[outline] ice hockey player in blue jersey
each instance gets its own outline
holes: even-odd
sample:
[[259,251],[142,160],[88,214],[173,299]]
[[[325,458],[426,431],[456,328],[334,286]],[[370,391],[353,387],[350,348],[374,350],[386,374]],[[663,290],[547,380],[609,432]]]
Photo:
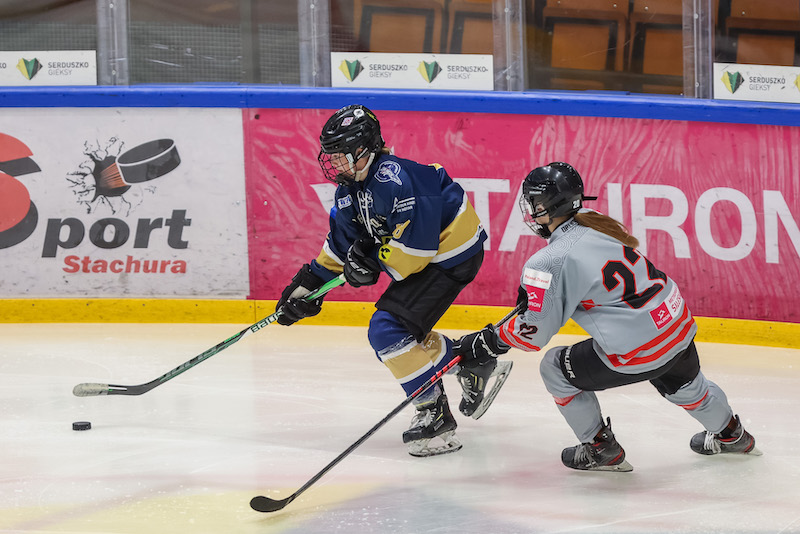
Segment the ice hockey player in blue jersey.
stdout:
[[[431,330],[458,295],[476,276],[483,260],[486,234],[474,209],[463,189],[439,165],[424,165],[392,155],[385,145],[377,117],[363,105],[350,105],[335,112],[325,124],[320,137],[321,147],[318,159],[325,178],[337,184],[335,203],[330,215],[330,230],[318,257],[302,267],[283,292],[276,309],[283,313],[277,322],[287,325],[320,312],[322,298],[307,302],[302,297],[343,272],[348,283],[355,287],[375,284],[382,272],[391,277],[391,282],[378,301],[368,329],[369,341],[378,358],[389,369],[409,396],[452,360],[452,340]],[[416,413],[402,439],[413,456],[428,456],[456,451],[462,447],[455,434],[456,422],[449,408],[443,385],[440,381],[414,399]],[[459,379],[464,391],[460,407],[463,414],[472,415],[483,401],[486,380],[499,367],[493,363],[489,365],[460,366]]]
[[702,374],[694,341],[697,326],[675,282],[637,251],[638,242],[621,223],[603,214],[582,208],[585,198],[582,178],[572,166],[559,161],[530,171],[523,183],[520,205],[527,226],[549,243],[526,262],[521,276],[519,303],[526,311],[497,329],[488,326],[457,341],[457,351],[464,360],[493,358],[513,347],[526,351],[540,351],[571,317],[592,337],[571,346],[549,348],[541,360],[540,369],[545,386],[581,444],[563,450],[561,460],[566,467],[582,470],[627,471],[633,470],[610,428],[610,420],[604,421],[595,391],[603,390],[649,380],[664,398],[684,409],[706,429],[690,438],[690,448],[699,454],[738,453],[760,455],[752,435],[748,433],[730,407],[723,389]]

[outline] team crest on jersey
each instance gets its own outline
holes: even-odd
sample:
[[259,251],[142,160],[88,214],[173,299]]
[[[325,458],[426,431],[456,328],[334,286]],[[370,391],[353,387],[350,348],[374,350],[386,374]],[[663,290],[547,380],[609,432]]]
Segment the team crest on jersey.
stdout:
[[522,282],[526,290],[528,298],[528,310],[536,312],[541,312],[545,293],[550,286],[552,279],[552,274],[547,272],[526,268],[523,273],[523,278]]
[[353,204],[352,203],[352,196],[348,195],[344,197],[339,199],[338,198],[337,205],[339,209],[343,209],[348,207]]
[[400,165],[396,162],[392,161],[384,161],[378,168],[375,174],[375,178],[380,182],[386,183],[387,182],[393,182],[399,185],[403,185],[399,176],[401,169]]

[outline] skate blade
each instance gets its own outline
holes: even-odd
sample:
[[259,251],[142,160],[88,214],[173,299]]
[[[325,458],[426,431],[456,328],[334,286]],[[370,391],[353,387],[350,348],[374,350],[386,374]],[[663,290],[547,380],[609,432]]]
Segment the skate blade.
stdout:
[[624,472],[628,472],[633,471],[633,467],[627,460],[623,460],[623,462],[615,465],[601,466],[593,468],[587,470],[594,471],[601,471]]
[[746,454],[752,456],[759,456],[763,455],[763,452],[758,449],[758,448],[754,446],[752,450],[744,454]]
[[[441,434],[435,438],[431,438],[414,441],[408,443],[408,451],[410,455],[417,457],[426,457],[446,454],[458,451],[462,448],[462,444],[453,431]],[[430,442],[435,439],[443,441],[442,445],[430,447]]]
[[482,401],[471,416],[474,419],[478,419],[487,411],[507,379],[513,366],[513,361],[504,361],[498,360],[495,370],[492,373],[490,377],[495,377],[495,380],[489,393],[485,395]]

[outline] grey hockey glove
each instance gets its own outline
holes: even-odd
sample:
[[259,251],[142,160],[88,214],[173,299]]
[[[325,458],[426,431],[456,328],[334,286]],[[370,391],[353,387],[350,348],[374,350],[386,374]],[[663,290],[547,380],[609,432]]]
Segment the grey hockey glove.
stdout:
[[377,259],[373,255],[376,243],[373,238],[364,238],[356,241],[348,250],[344,264],[344,275],[346,280],[351,286],[356,287],[371,285],[377,283],[381,270],[380,266]]
[[323,296],[307,302],[303,297],[309,294],[323,285],[324,281],[319,277],[312,273],[309,264],[304,264],[293,278],[291,282],[283,291],[281,297],[276,304],[276,310],[283,313],[276,319],[279,324],[288,326],[306,317],[310,317],[320,313],[323,300]]
[[466,335],[455,341],[453,345],[453,351],[454,355],[461,356],[461,362],[464,367],[471,367],[481,365],[500,355],[507,353],[511,348],[499,339],[493,325],[489,324],[481,330]]

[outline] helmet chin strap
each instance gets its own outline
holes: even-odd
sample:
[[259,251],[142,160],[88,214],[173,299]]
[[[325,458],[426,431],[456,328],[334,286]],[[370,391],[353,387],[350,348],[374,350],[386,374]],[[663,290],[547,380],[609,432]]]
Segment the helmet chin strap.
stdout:
[[552,217],[549,217],[550,220],[545,224],[538,224],[539,229],[536,233],[541,237],[548,239],[552,236],[552,232],[554,231],[567,222],[572,219],[571,215],[570,217],[564,217],[564,219],[555,226],[551,232],[550,227],[554,222]]
[[548,239],[553,235],[549,228],[549,223],[547,224],[536,223],[536,229],[534,230],[536,234],[545,239]]
[[[346,156],[349,167],[348,171],[352,177],[352,178],[343,173],[339,173],[338,176],[342,179],[337,179],[337,182],[344,184],[361,181],[365,179],[371,165],[375,157],[375,152],[368,152],[368,149],[364,149],[361,154],[360,154],[354,158],[352,154],[347,154]],[[365,166],[361,170],[357,170],[356,164],[361,158],[365,157],[365,153],[369,153],[369,158]]]
[[[364,167],[359,171],[354,171],[354,180],[358,182],[365,179],[374,160],[375,156],[375,152],[370,152],[368,161]],[[350,168],[354,170],[354,166],[352,163]]]

